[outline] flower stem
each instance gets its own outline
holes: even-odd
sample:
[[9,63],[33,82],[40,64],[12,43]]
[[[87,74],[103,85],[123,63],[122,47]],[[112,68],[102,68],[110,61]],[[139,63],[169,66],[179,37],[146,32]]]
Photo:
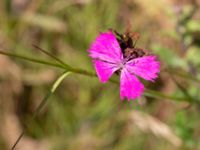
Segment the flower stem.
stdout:
[[[78,68],[74,68],[68,65],[64,65],[59,63],[55,63],[49,62],[42,60],[37,59],[23,56],[18,54],[13,54],[8,52],[0,51],[0,54],[6,55],[12,57],[14,57],[38,63],[55,67],[62,69],[66,70],[64,71],[69,71],[73,73],[75,73],[92,77],[97,77],[97,75],[95,73],[91,72]],[[163,94],[159,92],[147,89],[146,89],[144,93],[144,95],[155,98],[165,98],[171,100],[179,101],[183,101],[192,102],[189,100],[184,98],[176,97],[168,95]],[[115,80],[111,79],[109,81],[116,84],[119,84],[119,82]],[[186,76],[182,76],[182,75],[180,76],[188,78]]]

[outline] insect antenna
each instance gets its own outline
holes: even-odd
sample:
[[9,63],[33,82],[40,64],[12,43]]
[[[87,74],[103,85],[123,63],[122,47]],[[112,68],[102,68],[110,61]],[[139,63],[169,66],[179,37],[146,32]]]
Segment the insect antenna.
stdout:
[[113,30],[116,35],[119,36],[122,40],[123,36],[123,35],[119,33],[115,30]]

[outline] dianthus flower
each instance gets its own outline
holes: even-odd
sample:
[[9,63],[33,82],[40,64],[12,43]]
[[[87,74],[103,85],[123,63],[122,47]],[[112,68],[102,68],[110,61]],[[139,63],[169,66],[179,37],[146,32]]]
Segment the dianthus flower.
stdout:
[[[122,101],[126,97],[128,100],[133,99],[140,97],[144,90],[144,85],[139,81],[138,76],[146,80],[153,81],[157,78],[160,68],[160,63],[156,60],[156,56],[152,55],[145,55],[141,48],[135,48],[131,46],[125,46],[128,42],[126,43],[116,37],[116,35],[111,31],[107,31],[109,32],[101,33],[92,44],[88,51],[89,51],[89,55],[93,58],[93,62],[99,79],[103,84],[110,78],[113,73],[116,73],[120,75],[120,97]],[[134,52],[127,54],[128,50],[133,50]],[[140,54],[142,51],[142,55]]]

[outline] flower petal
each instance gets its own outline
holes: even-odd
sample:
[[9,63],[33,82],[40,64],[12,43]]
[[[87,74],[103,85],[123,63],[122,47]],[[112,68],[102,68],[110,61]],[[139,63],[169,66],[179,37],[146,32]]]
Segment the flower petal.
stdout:
[[120,82],[120,96],[122,101],[125,98],[129,99],[127,100],[134,99],[140,97],[143,92],[144,88],[143,84],[132,74],[125,68],[121,71]]
[[146,79],[144,80],[148,80],[153,81],[156,77],[157,79],[158,74],[160,70],[160,64],[157,60],[156,62],[156,56],[143,56],[145,57],[141,57],[139,58],[133,59],[126,63],[126,68],[132,73],[139,76],[140,77]]
[[112,32],[113,31],[108,31],[108,32],[100,34],[93,43],[88,51],[89,51],[90,55],[94,60],[93,62],[94,62],[95,67],[98,77],[99,78],[101,82],[106,82],[115,71],[119,69],[120,68],[116,66],[121,62],[122,58],[123,60],[123,55],[121,51],[121,49],[115,36]]
[[117,69],[116,64],[114,64],[106,62],[99,60],[95,60],[93,61],[94,63],[97,74],[98,77],[101,82],[105,83],[116,70],[118,70],[118,67]]
[[92,58],[100,60],[107,61],[114,63],[118,63],[123,59],[123,55],[122,54],[121,49],[117,40],[115,36],[112,32],[113,31],[109,31],[105,33],[100,33],[100,34],[92,44],[89,50],[88,50]]

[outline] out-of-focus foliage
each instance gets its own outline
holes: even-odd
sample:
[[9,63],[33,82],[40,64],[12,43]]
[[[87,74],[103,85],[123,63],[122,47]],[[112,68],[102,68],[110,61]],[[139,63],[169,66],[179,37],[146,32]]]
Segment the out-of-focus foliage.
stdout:
[[[49,90],[53,81],[64,71],[53,67],[29,62],[15,58],[0,56],[0,150],[10,149],[22,129],[28,126],[24,136],[17,147],[21,150],[60,150],[67,149],[76,150],[103,149],[130,150],[135,149],[140,150],[175,150],[179,149],[192,150],[200,149],[200,96],[199,92],[200,84],[200,19],[199,0],[164,0],[160,1],[154,0],[118,0],[114,1],[104,0],[1,0],[0,5],[0,49],[5,52],[53,62],[53,60],[32,45],[35,44],[73,67],[94,72],[91,60],[88,56],[87,49],[98,34],[111,28],[124,32],[130,22],[132,31],[140,32],[140,39],[136,46],[148,49],[159,56],[162,66],[159,79],[153,83],[146,83],[147,89],[151,91],[140,99],[128,102],[121,102],[119,98],[119,86],[110,82],[105,84],[100,84],[97,78],[76,74],[70,74],[51,97],[40,114],[33,120],[32,115],[40,102]],[[118,79],[115,75],[112,79]]]

